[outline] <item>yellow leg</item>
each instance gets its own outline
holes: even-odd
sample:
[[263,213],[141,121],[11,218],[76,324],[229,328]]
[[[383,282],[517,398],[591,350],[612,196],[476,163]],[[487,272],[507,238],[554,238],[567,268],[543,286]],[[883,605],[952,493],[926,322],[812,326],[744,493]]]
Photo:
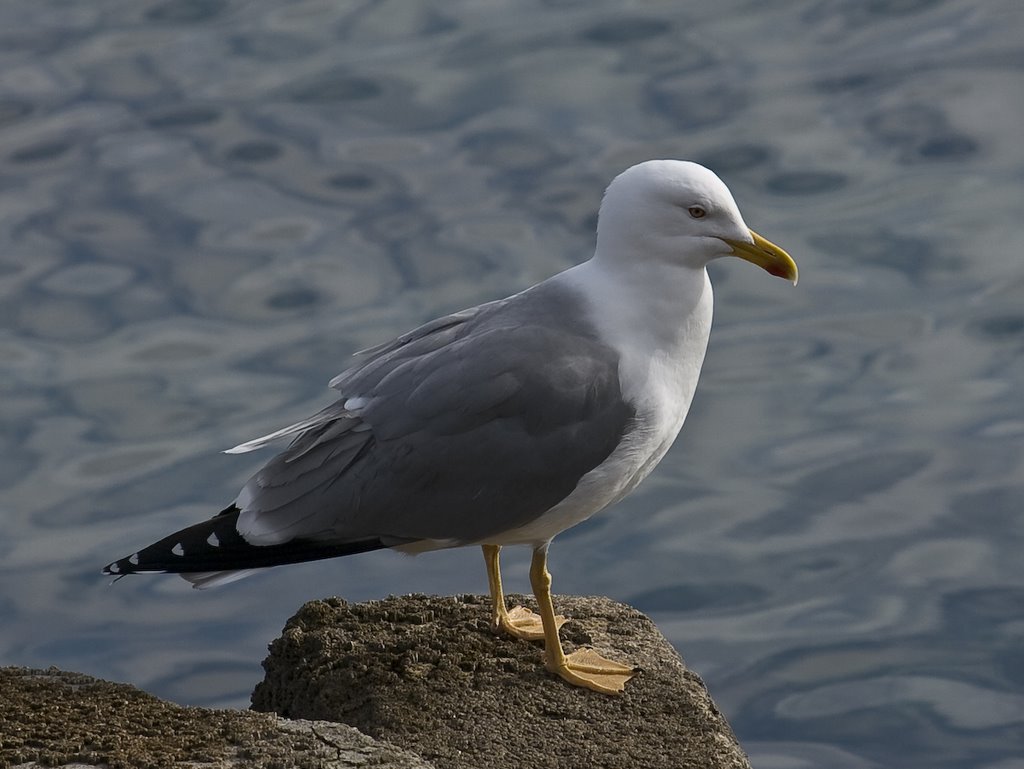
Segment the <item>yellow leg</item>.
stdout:
[[544,631],[546,668],[570,683],[604,693],[613,694],[622,692],[626,683],[636,672],[633,667],[606,659],[592,649],[582,649],[565,656],[558,634],[558,629],[551,596],[551,578],[546,566],[547,556],[547,544],[534,550],[530,572],[531,583],[538,605]]
[[[504,598],[499,563],[500,546],[483,544],[482,549],[487,569],[489,588],[492,600],[492,629],[496,632],[504,632],[515,637],[526,640],[541,640],[545,638],[544,627],[540,617],[526,607],[517,606],[508,611]],[[555,616],[556,632],[567,620],[562,616]]]

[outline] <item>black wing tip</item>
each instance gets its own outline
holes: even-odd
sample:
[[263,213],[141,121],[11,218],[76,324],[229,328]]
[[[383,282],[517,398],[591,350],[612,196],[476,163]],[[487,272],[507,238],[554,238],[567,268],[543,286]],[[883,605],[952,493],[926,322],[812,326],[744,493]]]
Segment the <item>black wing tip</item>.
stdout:
[[111,571],[110,572],[106,566],[101,572],[101,573],[107,576],[111,576],[114,578],[110,580],[109,584],[112,585],[124,578],[128,574],[116,574]]
[[101,569],[101,574],[114,577],[115,582],[120,579],[131,574],[152,570],[138,567],[139,553],[135,553],[130,556],[115,561],[108,564]]
[[224,518],[218,517],[176,533],[133,554],[110,563],[101,569],[101,574],[118,580],[131,574],[146,573],[166,573],[175,574],[245,570],[306,562],[350,555],[386,548],[391,545],[377,537],[347,542],[320,542],[309,540],[295,540],[277,545],[262,546],[249,544],[237,532],[230,518],[224,526]]
[[115,560],[100,569],[103,575],[115,577],[115,581],[127,575],[141,573],[180,573],[196,571],[217,570],[221,568],[215,564],[191,563],[185,558],[186,548],[216,558],[218,548],[210,542],[219,543],[219,537],[240,539],[234,527],[240,509],[233,503],[221,511],[212,518],[176,532],[126,557]]

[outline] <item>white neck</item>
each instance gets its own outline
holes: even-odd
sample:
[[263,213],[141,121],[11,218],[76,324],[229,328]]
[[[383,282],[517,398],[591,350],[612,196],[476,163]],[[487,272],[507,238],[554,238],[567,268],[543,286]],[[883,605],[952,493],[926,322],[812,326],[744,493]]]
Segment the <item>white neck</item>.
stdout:
[[562,281],[585,296],[591,316],[600,333],[620,354],[620,378],[624,397],[636,403],[647,401],[652,389],[668,388],[673,398],[688,405],[695,389],[710,332],[713,304],[712,288],[705,269],[689,267],[664,261],[601,258],[600,252],[593,260],[575,266],[552,279]]

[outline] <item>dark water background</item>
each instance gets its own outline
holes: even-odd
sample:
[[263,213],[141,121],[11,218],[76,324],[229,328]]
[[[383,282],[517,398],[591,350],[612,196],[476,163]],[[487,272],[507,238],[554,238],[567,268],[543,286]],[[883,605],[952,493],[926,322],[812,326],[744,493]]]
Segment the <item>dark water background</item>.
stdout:
[[[133,683],[179,703],[246,706],[268,643],[303,600],[334,594],[357,600],[413,591],[448,594],[486,590],[476,549],[406,558],[386,552],[272,571],[221,590],[197,593],[177,578],[135,578],[110,587],[99,566],[222,507],[261,460],[217,452],[301,417],[331,400],[325,385],[353,352],[436,315],[516,291],[588,256],[601,190],[615,173],[647,157],[693,158],[713,167],[731,187],[750,225],[792,252],[802,268],[798,290],[736,260],[714,265],[716,324],[702,382],[683,436],[652,478],[622,505],[558,538],[551,554],[556,592],[608,595],[645,609],[707,683],[758,767],[945,767],[1024,768],[1024,411],[1020,396],[1024,362],[1024,7],[1016,0],[856,0],[828,2],[373,2],[192,0],[181,2],[6,0],[0,17],[0,663],[60,667]],[[509,552],[506,569],[511,589],[526,590],[526,553]]]

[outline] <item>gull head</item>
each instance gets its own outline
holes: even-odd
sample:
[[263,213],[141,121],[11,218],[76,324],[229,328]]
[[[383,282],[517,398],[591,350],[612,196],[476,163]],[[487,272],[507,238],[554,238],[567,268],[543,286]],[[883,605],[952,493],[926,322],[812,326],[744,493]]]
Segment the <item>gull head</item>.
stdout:
[[702,270],[711,260],[725,256],[737,256],[795,284],[798,277],[797,266],[789,254],[747,227],[729,189],[712,171],[696,163],[677,160],[650,160],[631,167],[615,178],[607,189],[599,211],[596,259],[633,263],[643,260],[653,260]]

